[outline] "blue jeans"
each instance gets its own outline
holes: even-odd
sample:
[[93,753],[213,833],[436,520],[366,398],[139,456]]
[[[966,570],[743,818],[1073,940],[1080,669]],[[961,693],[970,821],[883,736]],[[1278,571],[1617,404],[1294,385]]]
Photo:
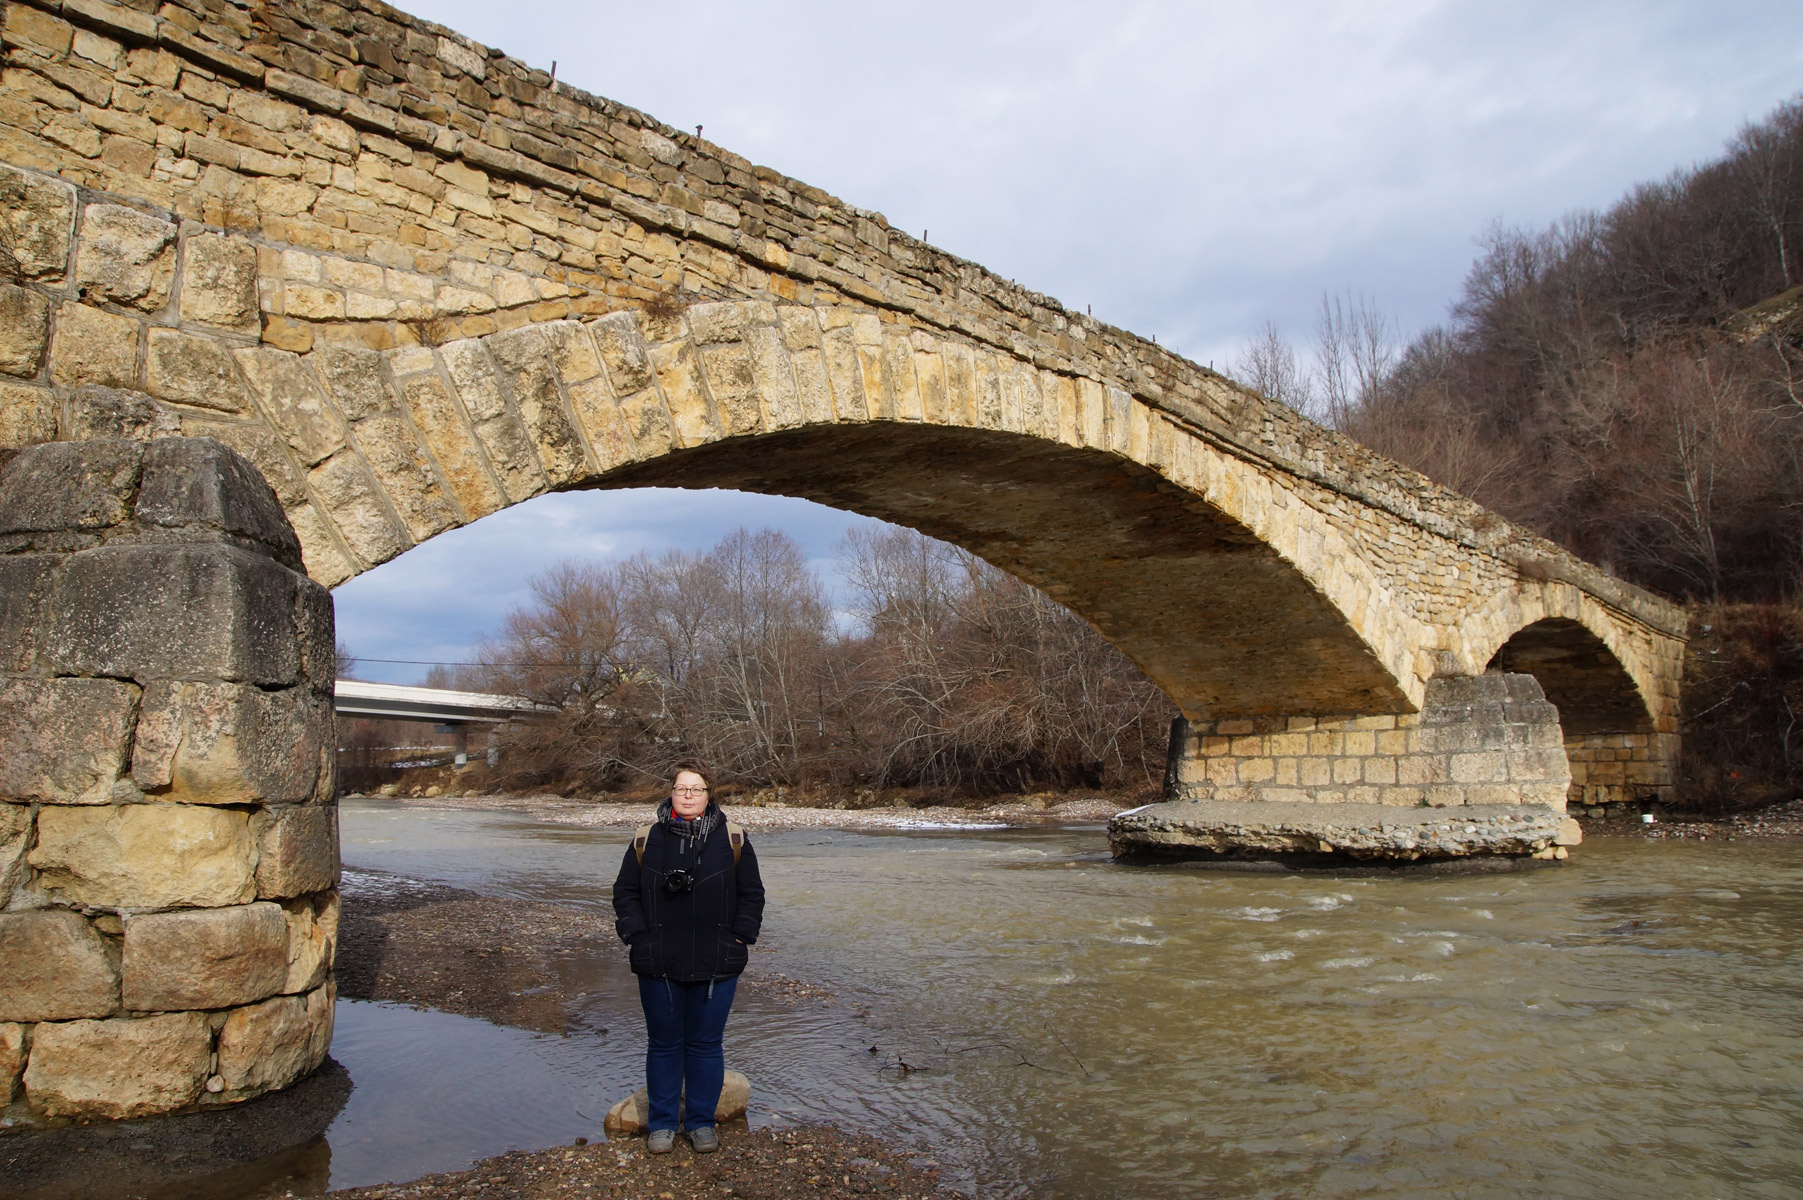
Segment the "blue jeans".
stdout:
[[736,991],[737,977],[713,983],[689,983],[640,976],[638,983],[648,1034],[646,1069],[650,1130],[677,1129],[679,1104],[686,1097],[685,1131],[713,1125],[724,1078],[723,1031]]

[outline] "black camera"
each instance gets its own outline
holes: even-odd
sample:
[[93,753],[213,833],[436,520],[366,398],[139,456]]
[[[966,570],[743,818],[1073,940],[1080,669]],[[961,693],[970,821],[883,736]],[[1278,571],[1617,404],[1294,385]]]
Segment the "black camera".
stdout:
[[674,894],[680,894],[687,893],[693,890],[695,883],[695,877],[690,871],[683,869],[673,869],[664,874],[664,884],[667,891]]

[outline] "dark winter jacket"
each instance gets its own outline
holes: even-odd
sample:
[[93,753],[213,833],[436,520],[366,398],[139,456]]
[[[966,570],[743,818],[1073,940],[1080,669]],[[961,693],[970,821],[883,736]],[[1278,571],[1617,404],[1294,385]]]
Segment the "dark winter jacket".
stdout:
[[[636,975],[690,982],[726,979],[740,974],[747,964],[748,946],[758,938],[766,899],[754,849],[746,837],[735,869],[728,831],[723,820],[704,840],[697,851],[692,842],[672,832],[660,821],[652,826],[641,864],[634,845],[628,844],[613,891],[617,933],[630,946],[629,965]],[[688,870],[695,882],[691,891],[673,892],[666,887],[667,873],[676,869]]]

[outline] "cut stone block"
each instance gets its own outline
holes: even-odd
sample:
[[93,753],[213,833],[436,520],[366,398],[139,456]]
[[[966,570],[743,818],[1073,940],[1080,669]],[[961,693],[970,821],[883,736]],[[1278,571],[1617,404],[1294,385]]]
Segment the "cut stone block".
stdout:
[[28,870],[25,857],[31,839],[34,823],[31,808],[23,804],[0,803],[0,910],[4,910],[10,902],[14,889],[24,881]]
[[89,204],[85,211],[76,261],[76,282],[85,297],[152,311],[162,308],[168,301],[174,277],[176,225],[120,205]]
[[54,393],[47,388],[22,384],[13,380],[0,380],[0,449],[15,449],[53,441],[57,432],[57,403]]
[[0,286],[0,372],[23,378],[31,378],[37,374],[43,363],[49,334],[49,304],[40,294],[25,288],[9,284]]
[[287,920],[279,904],[260,902],[247,905],[128,916],[124,924],[123,1005],[134,1012],[224,1008],[258,1001],[281,990],[287,975]]
[[7,165],[0,165],[0,208],[5,210],[13,255],[24,278],[50,281],[62,278],[67,272],[72,242],[76,194],[73,186],[56,179],[29,173]]
[[319,892],[338,886],[339,866],[338,814],[335,802],[317,805],[287,806],[258,813],[251,822],[258,846],[257,886],[259,897],[279,899]]
[[136,381],[140,327],[138,320],[68,300],[58,308],[51,352],[53,382],[66,386],[93,385],[129,389]]
[[280,562],[297,571],[300,566],[300,547],[268,482],[251,462],[221,443],[205,438],[171,438],[155,441],[144,449],[142,481],[134,512],[139,521],[171,528],[200,527],[242,537],[269,551]]
[[21,451],[0,473],[0,534],[101,530],[128,522],[142,469],[143,445],[133,442],[81,443],[61,442],[33,446]]
[[39,810],[37,842],[27,861],[40,872],[39,884],[74,903],[100,907],[141,909],[242,904],[255,899],[254,852],[247,815],[242,811],[178,804],[132,804],[105,808],[49,807]]
[[315,795],[324,744],[333,729],[324,702],[303,686],[269,692],[249,685],[157,681],[146,688],[132,754],[132,776],[137,786],[156,799],[191,804],[288,804],[308,801]]
[[25,1063],[24,1027],[18,1023],[0,1022],[0,1109],[10,1104],[18,1093],[20,1080]]
[[210,233],[188,237],[182,247],[182,278],[180,308],[182,319],[242,331],[255,331],[259,320],[257,289],[257,254],[255,244],[235,238]]
[[108,679],[16,679],[0,684],[0,797],[16,801],[35,800],[51,805],[93,805],[109,803],[114,784],[124,772],[139,696],[137,687]]
[[220,1032],[218,1046],[218,1071],[224,1082],[226,1095],[251,1094],[282,1088],[314,1070],[322,1062],[330,1044],[333,1004],[329,987],[320,987],[305,995],[282,996],[230,1013]]
[[105,941],[80,914],[64,910],[44,910],[20,913],[0,913],[0,962],[6,965],[0,976],[0,1020],[28,1023],[110,1016],[119,1009],[119,975],[113,956]]
[[22,1080],[31,1106],[52,1117],[119,1119],[164,1113],[196,1103],[201,1094],[211,1055],[211,1032],[204,1014],[187,1012],[132,1019],[87,1020],[39,1024],[34,1028],[30,1057]]
[[309,991],[325,981],[332,967],[340,915],[340,898],[335,890],[315,897],[307,897],[286,901],[283,905],[288,925],[287,948],[288,970],[282,991],[289,994]]
[[67,560],[49,637],[51,665],[61,674],[92,674],[145,679],[190,677],[198,674],[280,688],[298,681],[299,657],[294,624],[296,597],[303,578],[267,557],[225,544],[110,545],[74,554]]
[[213,339],[172,330],[152,329],[147,335],[145,388],[152,396],[181,404],[227,413],[243,413],[249,408],[248,393],[225,348]]

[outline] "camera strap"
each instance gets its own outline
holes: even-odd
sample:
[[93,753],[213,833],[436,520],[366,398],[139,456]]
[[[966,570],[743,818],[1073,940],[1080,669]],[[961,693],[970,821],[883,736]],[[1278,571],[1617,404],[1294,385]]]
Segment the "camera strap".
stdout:
[[[745,828],[730,820],[725,823],[735,868],[739,865],[745,838]],[[655,825],[644,825],[635,830],[633,841],[638,863],[642,866],[648,840]]]

